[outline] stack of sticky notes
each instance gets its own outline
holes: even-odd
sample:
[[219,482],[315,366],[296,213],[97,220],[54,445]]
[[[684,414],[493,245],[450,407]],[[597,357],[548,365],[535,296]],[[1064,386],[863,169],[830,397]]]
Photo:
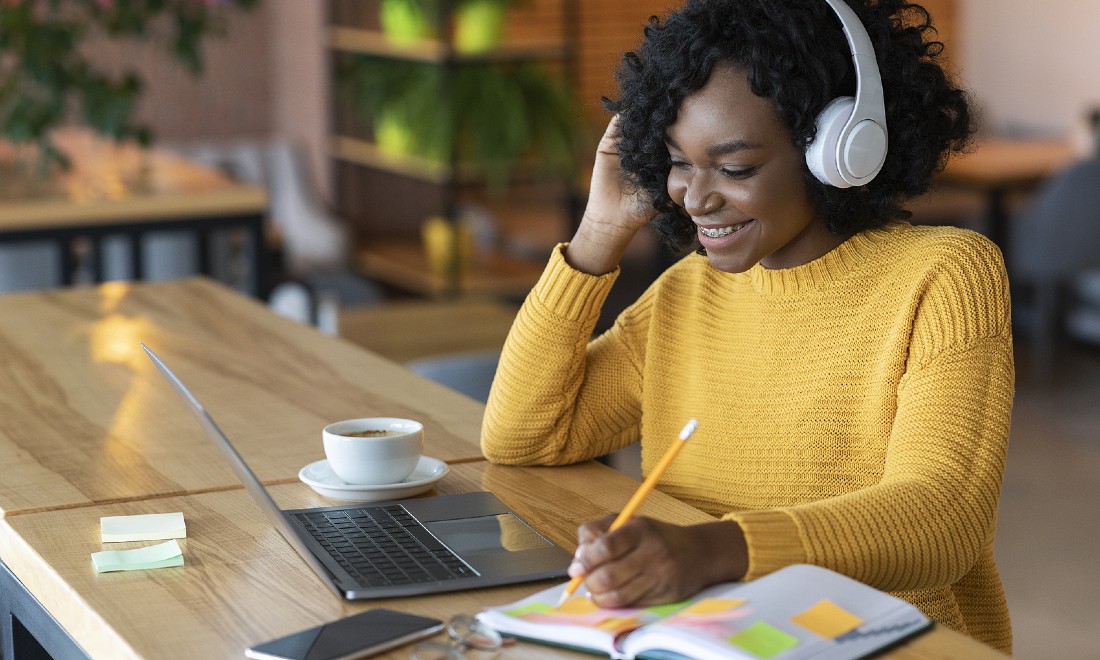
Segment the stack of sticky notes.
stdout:
[[96,552],[91,555],[96,572],[135,570],[181,566],[184,562],[181,548],[175,539],[186,537],[186,529],[182,512],[175,513],[101,517],[101,542],[116,542],[171,539],[164,543],[130,550]]

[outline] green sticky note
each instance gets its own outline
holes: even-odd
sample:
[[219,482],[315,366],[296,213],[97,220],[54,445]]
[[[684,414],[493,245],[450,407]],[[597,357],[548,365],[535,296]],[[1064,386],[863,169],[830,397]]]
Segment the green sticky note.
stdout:
[[557,609],[551,605],[545,603],[533,602],[521,607],[509,610],[505,612],[507,615],[518,618],[524,615],[534,613],[545,613]]
[[102,572],[149,569],[182,566],[184,562],[181,549],[176,539],[161,544],[129,550],[93,552],[91,557],[96,572]]
[[770,658],[782,652],[799,644],[799,639],[763,621],[757,621],[736,635],[729,638],[729,642],[761,658]]
[[688,605],[691,601],[682,601],[680,602],[654,606],[645,608],[644,611],[662,617],[668,616],[682,609]]

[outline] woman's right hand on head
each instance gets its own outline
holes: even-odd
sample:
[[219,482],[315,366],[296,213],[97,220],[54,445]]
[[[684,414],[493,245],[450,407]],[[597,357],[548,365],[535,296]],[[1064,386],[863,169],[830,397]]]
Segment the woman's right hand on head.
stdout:
[[615,115],[608,124],[598,146],[592,176],[588,203],[584,215],[584,221],[610,228],[621,229],[633,234],[655,216],[655,210],[649,198],[630,183],[621,168],[618,146],[620,116]]
[[634,235],[655,216],[656,212],[648,196],[634,187],[621,169],[619,152],[617,145],[619,116],[615,115],[609,123],[598,145],[590,186],[588,202],[580,225],[566,252],[566,260],[577,269],[594,274],[603,274],[614,269]]

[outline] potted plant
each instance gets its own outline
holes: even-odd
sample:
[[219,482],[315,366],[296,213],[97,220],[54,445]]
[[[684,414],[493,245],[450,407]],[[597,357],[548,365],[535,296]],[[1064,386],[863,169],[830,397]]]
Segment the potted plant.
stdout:
[[576,149],[581,130],[580,112],[563,82],[531,63],[506,64],[468,61],[449,68],[430,63],[360,56],[351,59],[339,74],[343,83],[348,85],[357,110],[373,124],[376,144],[386,153],[411,155],[441,163],[457,163],[473,166],[498,188],[507,183],[510,172],[518,163],[531,161],[538,170],[549,174],[570,175],[576,164]]
[[382,0],[379,11],[379,17],[382,29],[389,39],[397,43],[407,45],[438,36],[437,22],[438,10],[428,6],[428,0]]
[[201,42],[209,34],[221,31],[224,10],[234,7],[251,8],[259,0],[227,0],[220,2],[193,0],[77,0],[40,2],[36,0],[0,0],[0,136],[17,145],[36,144],[37,168],[45,172],[54,163],[66,164],[65,158],[50,142],[50,130],[77,120],[98,133],[116,140],[133,139],[145,145],[152,139],[149,130],[131,119],[142,90],[142,80],[133,72],[114,77],[94,69],[80,53],[81,44],[89,34],[100,33],[111,37],[165,39],[176,59],[195,75],[202,71]]
[[482,52],[498,45],[503,35],[508,5],[516,4],[516,0],[382,0],[380,7],[380,20],[383,30],[391,40],[401,44],[412,44],[425,39],[437,38],[442,31],[442,24],[448,14],[452,23],[452,46],[457,52],[464,53]]

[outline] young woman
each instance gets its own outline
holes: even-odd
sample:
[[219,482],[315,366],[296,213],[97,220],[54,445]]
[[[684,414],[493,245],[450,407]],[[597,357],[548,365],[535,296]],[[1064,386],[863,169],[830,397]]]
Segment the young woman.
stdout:
[[[755,578],[793,562],[817,563],[909,600],[937,621],[1005,650],[1011,648],[1010,622],[992,551],[1014,381],[1007,281],[999,250],[980,235],[959,229],[910,226],[900,205],[927,189],[932,174],[972,133],[966,97],[947,80],[937,60],[940,50],[924,9],[896,0],[847,0],[872,41],[883,90],[888,153],[877,176],[852,186],[825,184],[808,168],[807,153],[819,136],[816,119],[833,98],[857,93],[854,59],[837,15],[825,0],[691,0],[663,21],[652,19],[640,49],[625,56],[613,118],[598,150],[588,206],[573,240],[558,247],[519,314],[506,344],[486,412],[481,445],[488,459],[504,464],[553,465],[587,460],[641,440],[643,471],[651,469],[689,418],[699,419],[698,430],[660,482],[659,489],[716,516],[713,523],[683,527],[640,517],[608,534],[609,518],[584,525],[571,575],[585,575],[585,587],[600,606],[671,602],[718,581]],[[695,244],[699,249],[667,270],[602,336],[588,341],[628,241],[649,221],[674,245]]]

